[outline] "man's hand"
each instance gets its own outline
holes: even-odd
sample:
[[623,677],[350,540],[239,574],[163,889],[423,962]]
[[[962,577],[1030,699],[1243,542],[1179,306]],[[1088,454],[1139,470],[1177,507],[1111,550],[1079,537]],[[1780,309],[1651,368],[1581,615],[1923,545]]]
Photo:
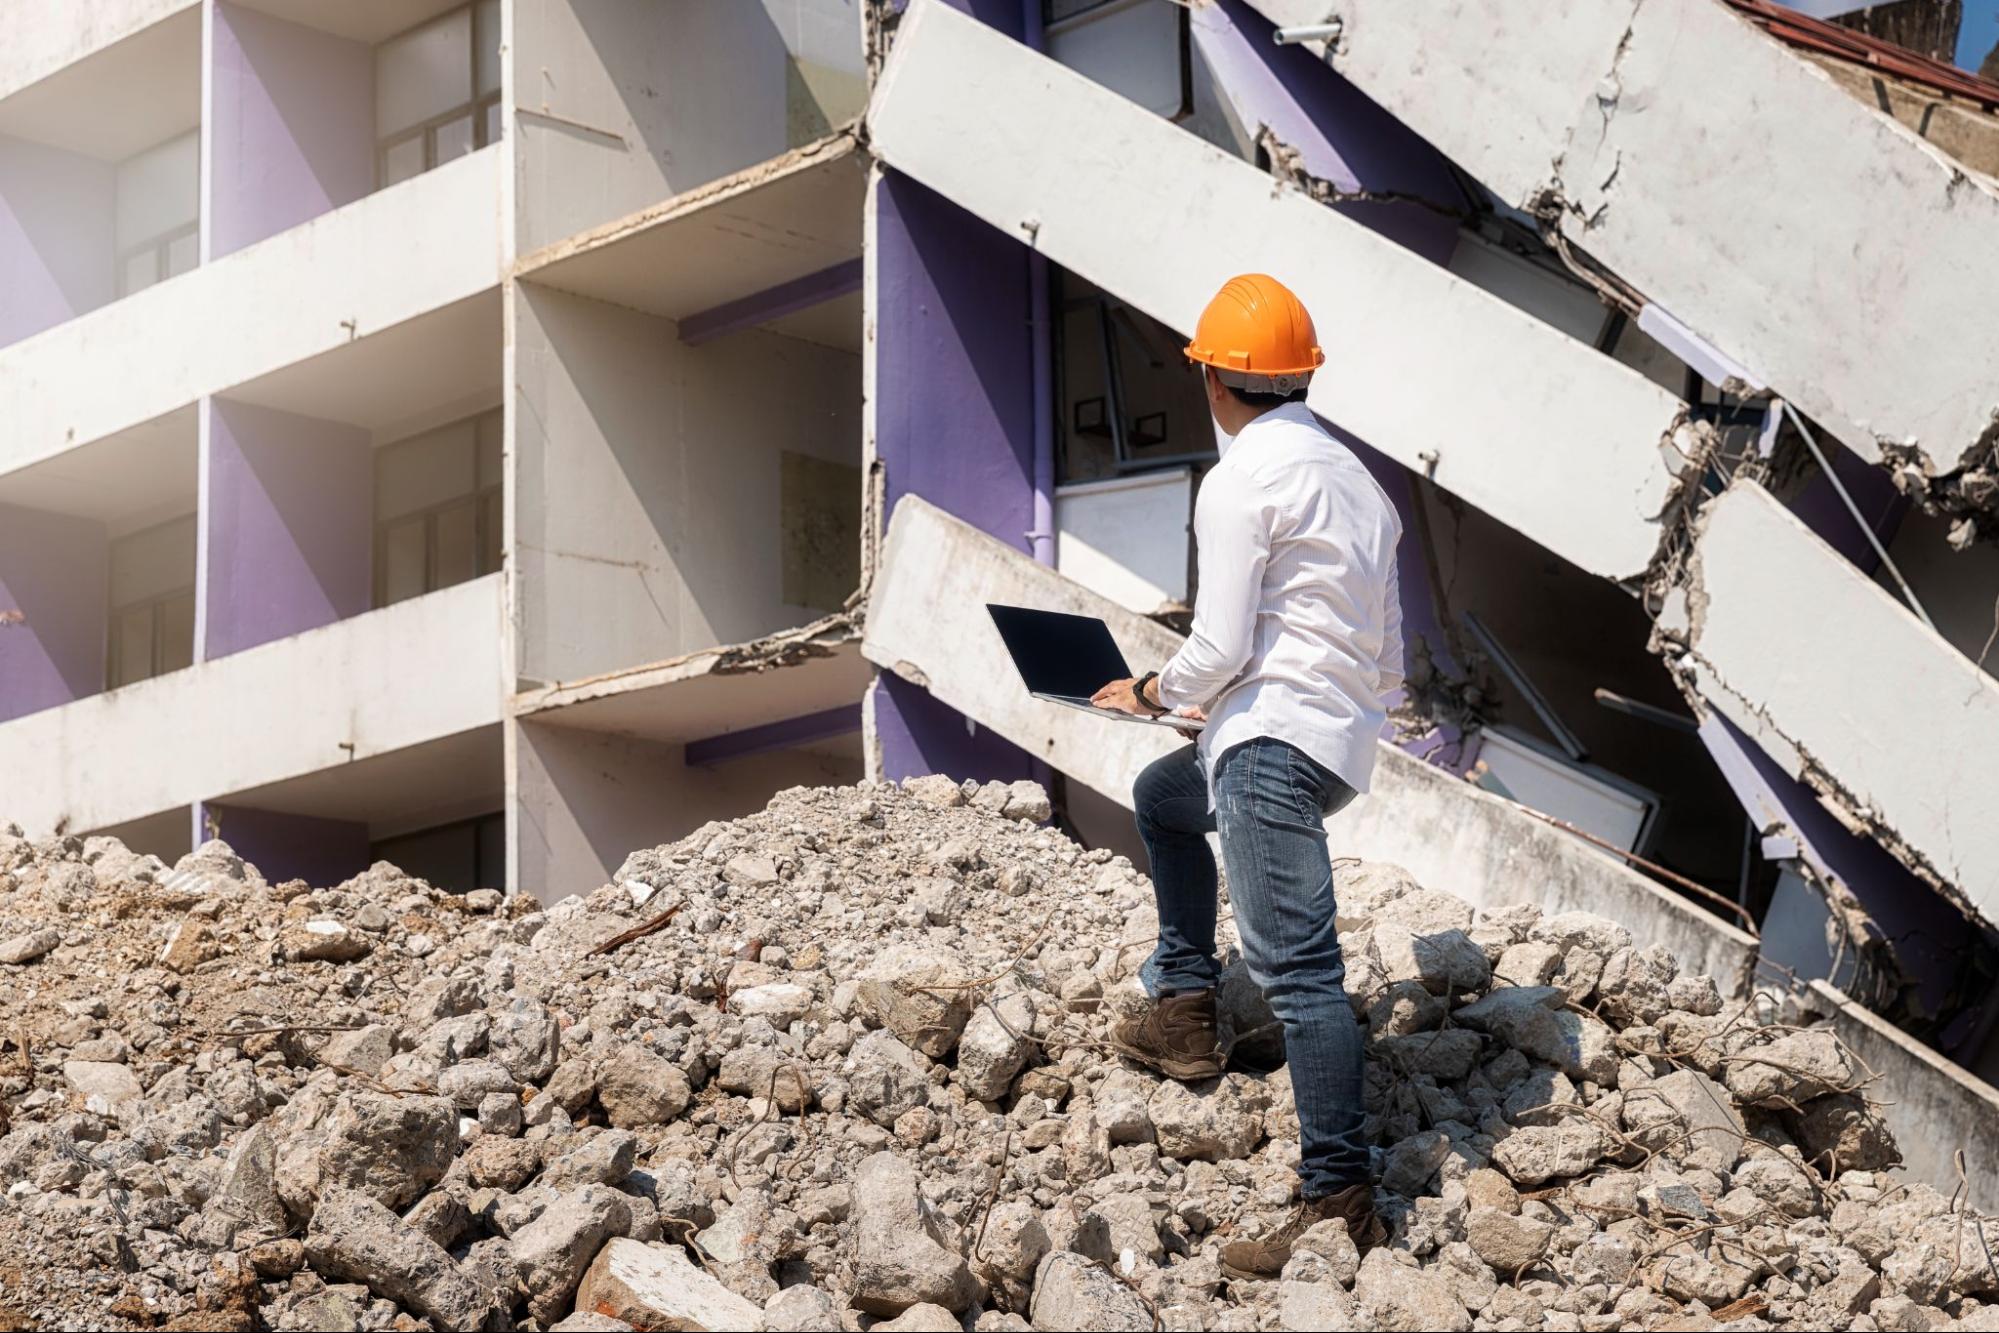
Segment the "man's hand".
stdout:
[[1155,716],[1155,710],[1140,703],[1133,692],[1134,678],[1125,678],[1107,683],[1092,696],[1092,705],[1143,717]]

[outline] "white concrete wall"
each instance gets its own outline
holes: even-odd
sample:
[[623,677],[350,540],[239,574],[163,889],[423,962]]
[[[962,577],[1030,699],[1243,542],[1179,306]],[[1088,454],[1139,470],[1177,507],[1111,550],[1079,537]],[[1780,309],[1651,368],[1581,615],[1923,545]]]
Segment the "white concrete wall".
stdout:
[[1791,772],[1833,796],[1832,805],[1872,824],[1884,843],[1915,869],[1954,888],[1959,899],[1991,921],[1999,921],[1999,821],[1991,817],[1990,798],[1999,788],[1999,684],[1824,543],[1761,488],[1744,481],[1709,503],[1702,518],[1689,592],[1662,617],[1661,628],[1684,640],[1700,692]]
[[1173,603],[1190,604],[1189,574],[1193,493],[1190,470],[1178,469],[1057,487],[1055,502],[1056,569],[1065,577],[1136,612],[1147,615]]
[[90,157],[0,134],[0,293],[0,347],[14,343],[111,301],[115,293],[114,219],[117,179],[113,168]]
[[506,727],[509,780],[516,801],[509,820],[509,888],[549,902],[574,894],[586,894],[606,883],[631,852],[673,841],[711,820],[735,818],[763,808],[775,792],[794,786],[853,783],[861,777],[858,764],[801,750],[779,751],[700,768],[686,766],[681,747],[562,726],[515,720]]
[[860,361],[852,354],[752,329],[691,348],[679,343],[673,322],[524,282],[514,290],[515,409],[510,413],[517,669],[524,686],[577,679],[808,623],[823,611],[784,602],[780,456],[787,451],[859,466]]
[[1682,410],[1679,401],[1644,378],[1154,115],[935,0],[914,0],[901,26],[869,113],[872,147],[884,161],[1183,333],[1225,278],[1244,271],[1271,271],[1296,289],[1313,315],[1329,361],[1310,393],[1315,409],[1413,470],[1434,465],[1435,481],[1586,569],[1614,579],[1633,576],[1651,560],[1671,476],[1660,449]]
[[518,253],[522,254],[773,157],[826,131],[820,109],[833,116],[857,114],[862,100],[858,0],[561,0],[516,0],[512,52],[515,75]]
[[1880,1110],[1903,1154],[1902,1176],[1926,1182],[1948,1195],[1958,1188],[1957,1151],[1963,1150],[1967,1206],[1989,1212],[1999,1207],[1999,1136],[1992,1131],[1999,1122],[1999,1089],[1970,1074],[1874,1014],[1852,1003],[1821,981],[1815,981],[1803,999],[1808,1009],[1829,1018],[1834,1029],[1879,1080],[1872,1092],[1882,1103]]
[[0,352],[0,472],[12,470],[106,435],[494,286],[500,280],[499,195],[504,146],[462,158],[214,262],[179,280],[148,289]]
[[1373,788],[1327,822],[1335,853],[1404,865],[1424,886],[1450,892],[1484,909],[1529,902],[1551,913],[1580,909],[1622,921],[1645,943],[1664,943],[1687,969],[1716,976],[1725,993],[1741,993],[1748,983],[1756,943],[1745,931],[1633,870],[1606,853],[1519,810],[1514,804],[1384,744],[1379,753]]
[[203,0],[60,0],[60,4],[14,0],[0,6],[0,99],[9,95],[150,25],[182,11],[199,7]]
[[1565,198],[1564,233],[1714,345],[1758,374],[1867,458],[1877,457],[1876,437],[1915,441],[1938,463],[1952,464],[1989,424],[1994,399],[1985,369],[1999,359],[1999,265],[1999,192],[1716,1],[1566,0],[1535,6],[1496,6],[1459,0],[1417,6],[1397,0],[1251,0],[1277,23],[1345,22],[1333,63],[1342,73],[1508,201],[1525,208],[1549,188]]
[[210,796],[252,788],[494,723],[501,719],[500,576],[494,575],[240,653],[0,725],[0,810],[38,835],[62,823],[75,832],[130,821]]

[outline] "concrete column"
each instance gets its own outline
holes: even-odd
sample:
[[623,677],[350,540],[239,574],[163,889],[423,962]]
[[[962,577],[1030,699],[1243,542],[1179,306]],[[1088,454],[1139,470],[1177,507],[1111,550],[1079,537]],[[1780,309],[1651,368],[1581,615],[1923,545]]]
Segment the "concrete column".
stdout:
[[200,457],[203,513],[198,591],[197,660],[209,660],[364,612],[372,603],[373,453],[369,433],[359,428],[243,403],[212,399],[205,404]]
[[[1034,397],[1028,252],[1023,246],[912,180],[889,172],[877,187],[876,452],[885,474],[885,523],[902,495],[917,495],[1023,552],[1034,517]],[[878,682],[873,711],[884,779],[941,771],[959,778],[1022,778],[1030,775],[1028,755],[988,731],[971,731],[964,717],[902,681]]]
[[115,292],[114,219],[115,179],[112,166],[86,156],[0,135],[0,346],[9,345],[111,301]]
[[375,179],[373,56],[370,46],[220,1],[214,5],[211,57],[208,194],[204,232],[207,258],[220,257],[371,193]]
[[274,884],[291,879],[303,879],[315,887],[333,886],[367,869],[371,861],[369,827],[364,823],[205,802],[193,806],[194,845],[218,837]]
[[93,521],[0,505],[0,615],[19,612],[17,623],[0,623],[0,722],[98,693],[104,688],[108,591],[108,540],[103,526]]

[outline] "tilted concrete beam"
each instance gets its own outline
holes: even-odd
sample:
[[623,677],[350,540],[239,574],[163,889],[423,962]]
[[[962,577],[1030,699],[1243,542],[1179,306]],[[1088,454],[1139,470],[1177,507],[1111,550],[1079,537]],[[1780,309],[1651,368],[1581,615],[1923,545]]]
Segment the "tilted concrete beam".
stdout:
[[1681,402],[1648,380],[1166,121],[936,0],[914,0],[902,22],[868,114],[869,142],[881,161],[1171,326],[1189,332],[1205,302],[1228,276],[1269,270],[1295,288],[1312,311],[1329,361],[1312,386],[1311,404],[1320,414],[1587,570],[1615,580],[1637,576],[1654,556],[1682,447],[1693,447]]
[[[896,507],[868,605],[862,652],[875,664],[924,686],[932,695],[1118,804],[1130,808],[1133,780],[1146,763],[1184,743],[1169,731],[1105,720],[1027,696],[984,609],[989,600],[1102,617],[1135,670],[1157,666],[1181,645],[1180,636],[1097,595],[919,498],[905,497]],[[1514,805],[1383,742],[1378,753],[1373,792],[1350,803],[1327,824],[1338,854],[1401,863],[1425,884],[1487,907],[1532,901],[1553,912],[1586,906],[1644,926],[1647,938],[1668,944],[1688,968],[1711,973],[1730,986],[1746,985],[1753,939],[1578,839],[1522,812]]]
[[1806,528],[1762,487],[1740,481],[1703,508],[1680,591],[1667,598],[1658,626],[1667,655],[1700,694],[1791,773],[1817,790],[1828,809],[1988,922],[1999,923],[1999,821],[1990,817],[1989,796],[1999,789],[1999,685]]
[[897,502],[881,553],[867,608],[862,654],[878,667],[921,686],[941,701],[1113,801],[1130,806],[1132,782],[1147,763],[1182,743],[1172,731],[1096,718],[1077,710],[1032,698],[1023,687],[986,608],[987,604],[1028,605],[1104,619],[1133,670],[1165,662],[1183,642],[1173,631],[1093,593],[920,498],[907,495]]
[[1860,455],[1874,461],[1910,445],[1939,470],[1950,471],[1969,453],[1989,452],[1999,389],[1989,371],[1999,359],[1998,191],[1715,0],[1559,0],[1527,7],[1456,0],[1250,0],[1277,24],[1342,22],[1333,65],[1503,198],[1524,209],[1558,201],[1561,233],[1826,425]]

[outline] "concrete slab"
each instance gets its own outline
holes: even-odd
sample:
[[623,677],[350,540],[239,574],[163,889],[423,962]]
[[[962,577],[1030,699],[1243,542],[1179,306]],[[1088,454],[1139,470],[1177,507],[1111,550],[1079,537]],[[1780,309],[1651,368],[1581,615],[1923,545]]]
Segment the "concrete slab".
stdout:
[[1661,616],[1661,631],[1685,650],[1667,654],[1691,675],[1698,692],[1851,826],[1865,830],[1907,865],[1989,922],[1999,922],[1999,823],[1986,816],[1984,798],[1999,787],[1999,684],[1820,540],[1761,486],[1739,481],[1703,510],[1684,595]]
[[0,133],[33,140],[115,163],[192,127],[200,122],[202,91],[202,5],[199,0],[67,0],[58,9],[29,3],[0,6]]
[[[678,321],[860,258],[866,166],[851,134],[837,134],[527,255],[515,265],[518,277]],[[838,326],[839,345],[858,349],[859,319]],[[800,323],[792,331],[809,336],[820,333],[821,323]]]
[[1572,561],[1607,578],[1629,578],[1651,560],[1674,477],[1661,447],[1680,422],[1683,404],[1645,378],[1162,119],[936,0],[916,0],[904,17],[869,111],[870,145],[883,162],[1184,333],[1222,280],[1242,271],[1271,270],[1295,288],[1313,313],[1329,364],[1312,385],[1311,403],[1322,415]]
[[548,725],[619,734],[649,741],[680,744],[717,737],[860,702],[873,676],[853,630],[842,617],[746,645],[719,647],[634,669],[517,694],[509,703],[510,714]]
[[492,575],[272,643],[0,724],[0,807],[38,836],[54,828],[89,829],[131,821],[210,796],[240,794],[501,721],[501,575]]
[[1717,1],[1568,0],[1529,8],[1455,1],[1417,6],[1391,0],[1251,0],[1278,24],[1342,20],[1334,66],[1508,202],[1523,208],[1558,199],[1563,234],[1817,419],[1865,459],[1880,458],[1882,441],[1911,443],[1940,466],[1953,466],[1990,426],[1996,398],[1984,369],[1999,356],[1999,271],[1989,261],[1999,237],[1999,190]]

